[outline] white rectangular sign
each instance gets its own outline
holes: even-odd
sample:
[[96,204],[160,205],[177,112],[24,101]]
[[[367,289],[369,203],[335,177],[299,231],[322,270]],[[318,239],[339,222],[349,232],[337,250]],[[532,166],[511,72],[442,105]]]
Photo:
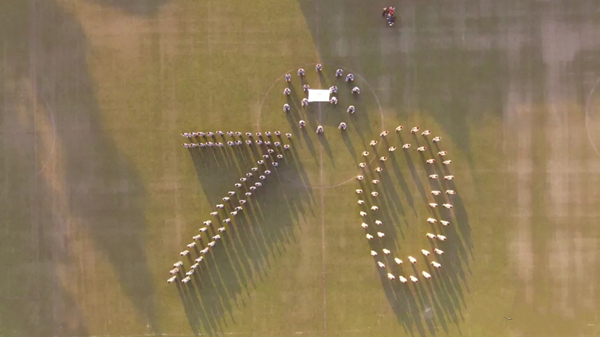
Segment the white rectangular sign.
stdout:
[[316,89],[309,89],[308,92],[308,101],[311,102],[329,102],[330,100],[330,91],[328,90]]

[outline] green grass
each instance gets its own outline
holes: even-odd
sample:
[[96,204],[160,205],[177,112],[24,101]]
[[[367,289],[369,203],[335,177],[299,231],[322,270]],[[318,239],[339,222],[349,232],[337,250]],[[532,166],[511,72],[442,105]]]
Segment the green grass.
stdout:
[[[584,100],[595,80],[597,50],[573,45],[569,30],[591,36],[586,27],[594,27],[587,0],[573,1],[567,18],[582,18],[549,37],[536,5],[511,2],[492,11],[479,1],[457,9],[453,3],[399,5],[398,29],[388,29],[378,18],[380,4],[361,1],[163,1],[135,2],[51,0],[41,3],[15,1],[0,5],[1,78],[0,113],[0,213],[2,217],[0,257],[7,271],[0,281],[0,336],[133,336],[137,335],[368,336],[593,336],[598,335],[597,242],[599,165],[585,130],[597,130],[597,118],[584,119]],[[181,147],[180,132],[197,130],[271,131],[293,132],[293,150],[212,252],[192,286],[166,285],[167,272],[216,204],[257,158],[246,151],[223,150],[223,154],[192,154]],[[383,129],[392,131],[399,124],[406,126],[401,141],[393,131],[377,149],[381,153],[390,145],[414,144],[410,151],[397,150],[386,162],[375,202],[382,208],[376,218],[384,221],[385,239],[365,240],[355,191],[362,153]],[[431,188],[440,188],[426,178],[432,168],[426,169],[414,148],[425,139],[407,134],[414,124],[443,137],[440,147],[450,152],[455,183],[454,211],[433,213],[451,221],[449,228],[427,225]],[[400,271],[386,258],[389,271],[407,276],[428,268],[418,250],[429,247],[425,232],[445,230],[443,268],[430,281],[412,285],[390,284],[368,251],[387,248],[406,262]],[[300,109],[301,84],[294,71],[304,65],[311,88],[340,87],[340,104]],[[346,84],[332,76],[338,66],[355,71],[362,94],[353,99]],[[294,73],[292,113],[282,113],[285,71]],[[552,43],[582,52],[567,62],[543,43]],[[560,17],[566,8],[559,4],[547,10]],[[320,79],[313,70],[317,61],[326,66]],[[408,254],[418,258],[417,270],[406,263]],[[344,112],[351,101],[358,108],[355,116]],[[319,123],[327,128],[320,138],[313,132]],[[299,131],[297,120],[305,119],[310,126]],[[344,133],[336,129],[342,120],[350,126]],[[521,41],[517,49],[505,41]]]

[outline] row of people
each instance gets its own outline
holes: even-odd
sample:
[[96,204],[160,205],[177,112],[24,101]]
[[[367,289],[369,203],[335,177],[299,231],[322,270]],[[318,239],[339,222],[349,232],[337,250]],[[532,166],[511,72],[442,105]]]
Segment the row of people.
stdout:
[[[339,90],[337,86],[333,86],[329,88],[330,93],[333,95],[337,94]],[[288,96],[290,96],[292,91],[289,87],[285,87],[283,91],[283,95]],[[358,86],[354,86],[351,90],[351,94],[360,94],[360,89]],[[302,88],[305,93],[307,93],[310,89],[310,85],[308,84],[304,84]]]
[[[304,68],[299,68],[297,71],[297,75],[300,77],[304,77],[306,74],[306,72]],[[343,76],[344,71],[343,70],[338,68],[335,72],[335,77],[339,78]],[[354,74],[350,73],[346,75],[346,82],[353,82],[354,80]],[[323,70],[323,65],[321,64],[316,64],[315,69],[317,73],[321,73]],[[284,76],[285,81],[289,83],[290,81],[291,83],[292,78],[291,74],[287,73]]]
[[[411,256],[408,256],[408,260],[411,264],[415,264],[417,263],[417,259]],[[425,249],[421,249],[421,253],[426,257],[427,257],[432,254],[431,253]],[[394,261],[397,265],[402,265],[403,261],[399,258],[395,256]],[[441,256],[444,254],[443,250],[442,250],[435,248],[434,253]],[[442,265],[437,262],[433,261],[430,264],[436,268],[440,268],[441,266]],[[391,251],[387,249],[383,248],[382,251],[384,255],[390,255]],[[370,255],[374,257],[379,255],[377,252],[373,250],[372,249]],[[385,267],[385,265],[382,266]]]
[[[220,211],[224,213],[221,226],[216,229],[219,234],[210,236],[208,229],[214,224],[210,219],[203,222],[204,227],[199,228],[200,234],[196,235],[192,237],[194,241],[186,246],[186,250],[180,252],[180,256],[190,256],[191,250],[199,247],[199,243],[203,241],[203,234],[208,235],[210,241],[203,247],[199,251],[200,256],[195,259],[194,262],[181,280],[182,283],[188,283],[197,268],[204,258],[221,238],[221,233],[226,231],[225,225],[231,223],[231,218],[243,211],[247,201],[245,198],[250,197],[263,185],[262,181],[266,180],[268,176],[273,172],[267,168],[261,173],[259,167],[252,167],[244,176],[239,179],[239,182],[233,185],[238,189],[245,190],[243,196],[234,190],[229,191],[226,196],[222,198],[223,202],[215,206],[217,209],[209,214],[220,218]],[[183,262],[179,261],[174,264],[174,269],[170,270],[171,277],[167,281],[169,284],[175,282],[182,273],[183,267]],[[257,161],[258,166],[263,166],[267,165],[265,161],[272,157],[268,154],[264,154],[262,159]],[[273,161],[270,166],[279,167],[279,162]],[[276,156],[277,159],[283,159],[283,154],[279,153]],[[251,182],[254,177],[258,177],[259,181]],[[233,202],[237,199],[237,204]]]
[[[254,141],[250,140],[246,140],[246,144],[249,146],[256,144],[257,145],[263,145],[270,146],[272,145],[276,147],[283,147],[283,149],[288,150],[292,147],[288,144],[283,144],[278,141],[272,142],[267,140],[265,141],[258,139]],[[216,147],[221,148],[226,145],[221,142],[212,143],[214,142],[208,142],[204,143],[182,143],[183,148],[209,148]],[[226,144],[231,147],[238,146],[242,146],[243,142],[239,140],[234,142],[229,140]]]
[[[221,131],[212,132],[211,130],[207,132],[185,132],[181,133],[181,136],[188,139],[195,138],[209,138],[209,137],[214,139],[218,136],[225,137],[226,134],[231,137],[236,137],[243,138],[243,134],[244,135],[249,138],[257,137],[258,139],[265,137],[270,138],[274,136],[279,137],[283,135],[281,131],[275,131],[273,132],[269,131],[252,133],[253,132],[245,132],[245,135],[241,132],[237,132],[229,131],[225,132]],[[289,139],[293,138],[291,133],[285,133],[285,136]]]
[[[343,131],[347,129],[347,125],[345,122],[341,122],[338,126],[338,129]],[[316,129],[316,133],[319,134],[325,133],[324,132],[324,127],[321,125],[319,125]],[[304,120],[300,120],[299,123],[299,128],[303,128],[306,126],[306,122]]]

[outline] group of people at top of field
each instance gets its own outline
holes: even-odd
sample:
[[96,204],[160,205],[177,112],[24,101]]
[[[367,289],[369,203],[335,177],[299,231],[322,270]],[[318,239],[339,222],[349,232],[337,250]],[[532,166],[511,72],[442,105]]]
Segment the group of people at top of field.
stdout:
[[382,18],[383,16],[386,20],[389,26],[392,27],[394,24],[396,19],[395,14],[395,7],[390,7],[392,6],[388,7],[384,7],[383,9]]

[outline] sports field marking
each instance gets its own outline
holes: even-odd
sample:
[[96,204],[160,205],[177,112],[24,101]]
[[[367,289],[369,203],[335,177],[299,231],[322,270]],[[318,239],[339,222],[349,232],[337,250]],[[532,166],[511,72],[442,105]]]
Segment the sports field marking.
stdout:
[[[38,172],[34,177],[34,198],[37,198],[38,194],[38,190],[39,174],[41,170],[38,171],[37,144],[37,127],[36,123],[37,107],[37,100],[35,99],[37,90],[36,55],[36,48],[35,41],[37,41],[36,33],[37,29],[36,20],[31,20],[29,38],[28,44],[31,51],[30,54],[30,73],[33,103],[33,111],[34,149],[34,172]],[[35,229],[35,243],[36,269],[39,269],[40,265],[40,240],[39,235],[40,231],[39,210],[39,203],[33,201],[33,226]],[[36,273],[36,296],[41,298],[40,273]],[[29,5],[31,9],[31,17],[35,17],[35,6],[36,2],[34,0],[30,0]]]
[[597,155],[600,156],[600,152],[598,149],[591,136],[588,123],[589,117],[589,108],[592,96],[593,96],[597,87],[600,82],[600,77],[599,77],[590,91],[587,98],[585,108],[585,126],[588,139],[592,147]]
[[[322,275],[323,297],[323,335],[327,337],[327,289],[326,285],[327,281],[326,270],[326,263],[325,224],[325,211],[324,192],[322,189],[320,192],[321,220],[322,258]],[[324,183],[323,149],[323,146],[319,146],[319,178],[321,187]],[[317,51],[320,52],[320,41],[319,43],[320,35],[319,33],[320,29],[319,20],[317,20],[316,31],[316,37],[315,42]],[[318,104],[318,117],[319,125],[322,125],[322,105]],[[315,11],[319,17],[319,3],[318,0],[315,4]]]
[[[322,275],[323,297],[323,333],[325,337],[327,334],[327,289],[326,285],[327,281],[326,268],[326,255],[325,232],[325,210],[324,191],[320,189],[321,222],[322,246]],[[324,177],[323,154],[323,147],[319,145],[319,177],[321,187],[324,183]],[[322,123],[322,106],[320,103],[318,106],[318,117],[319,125],[323,124]]]
[[[53,110],[45,97],[40,93],[36,93],[34,89],[34,102],[38,100],[35,99],[35,95],[39,95],[43,101],[47,111],[49,115],[52,128],[52,141],[51,145],[50,152],[44,163],[38,171],[37,169],[37,175],[41,174],[47,166],[51,160],[55,150],[56,136],[56,131],[55,116]],[[34,117],[34,125],[36,125],[35,122],[35,114]],[[36,132],[34,127],[34,133]],[[36,103],[33,104],[36,105]]]
[[[332,63],[323,63],[323,66],[330,66],[334,69],[344,69],[345,72],[354,74],[355,78],[356,78],[366,85],[368,89],[373,95],[377,104],[379,111],[381,127],[385,128],[383,110],[380,99],[373,87],[370,83],[366,81],[364,77],[350,69],[345,68],[341,65]],[[282,75],[277,78],[268,88],[259,106],[256,125],[256,130],[260,130],[260,123],[263,107],[268,97],[270,97],[271,92],[275,85],[282,81],[286,73],[294,74],[299,68],[304,68],[308,69],[315,66],[317,63],[307,63],[288,70]],[[314,189],[325,189],[338,187],[349,183],[353,181],[354,177],[351,177],[346,180],[339,183],[324,185],[324,179],[320,181],[320,186],[308,186],[303,182],[299,181],[295,181],[299,186]],[[319,114],[318,117],[320,123],[321,121],[321,105],[319,104],[318,110]],[[320,157],[320,165],[322,165],[322,157]]]

